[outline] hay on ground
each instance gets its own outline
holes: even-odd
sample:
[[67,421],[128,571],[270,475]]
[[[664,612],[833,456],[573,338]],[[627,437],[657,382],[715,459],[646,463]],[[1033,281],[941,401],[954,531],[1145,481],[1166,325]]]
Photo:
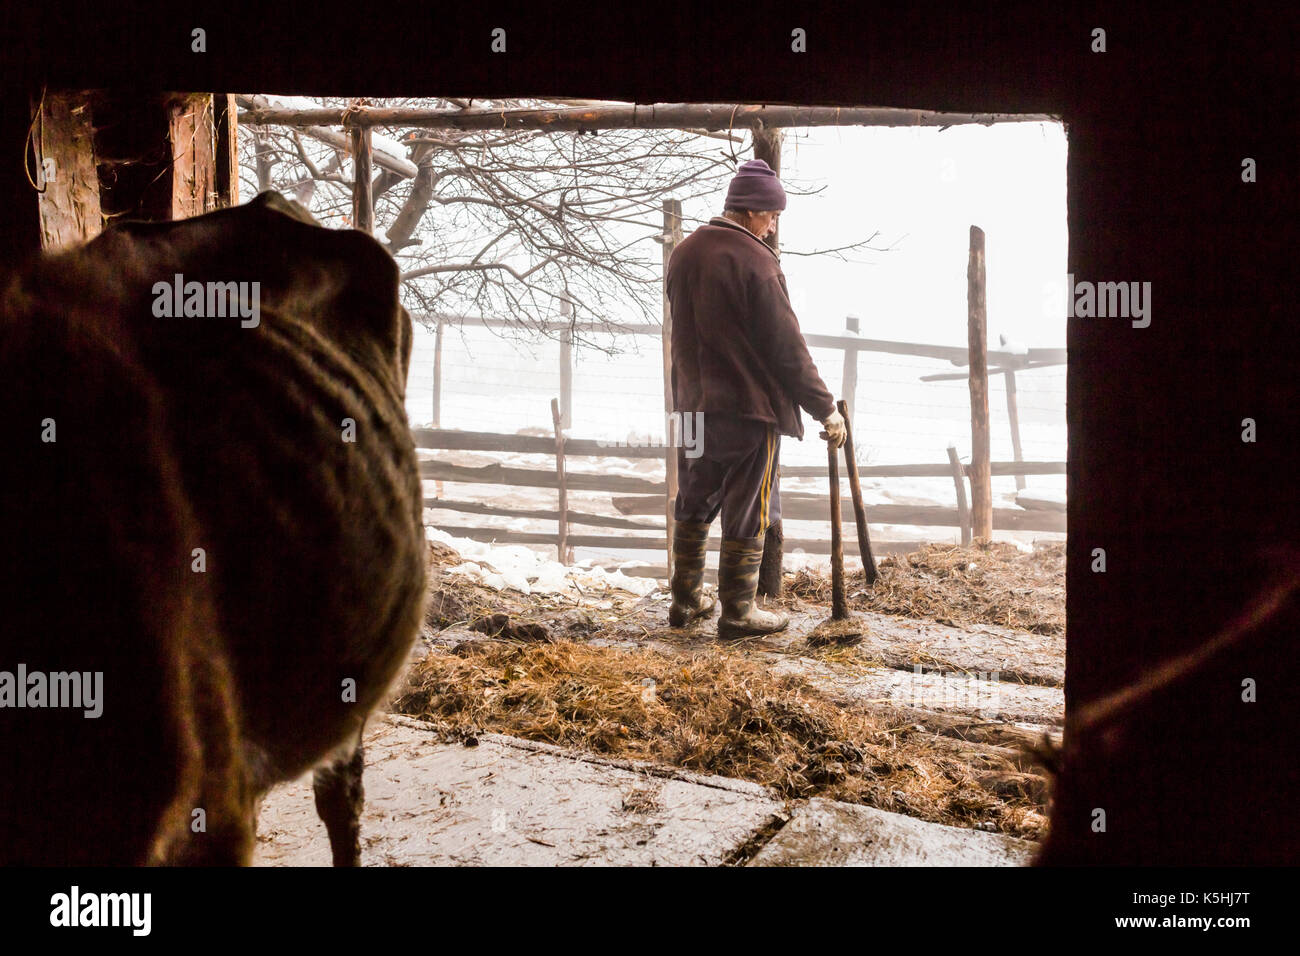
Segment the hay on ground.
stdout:
[[[879,562],[880,578],[868,589],[860,572],[847,580],[849,602],[852,608],[935,621],[949,625],[994,624],[1051,636],[1065,633],[1065,543],[1052,541],[1027,554],[1006,541],[966,546],[932,544],[905,556],[889,555]],[[786,576],[785,586],[793,596],[820,603],[830,603],[830,577],[826,574],[802,570]]]
[[980,785],[979,772],[952,754],[864,712],[835,704],[798,675],[779,675],[738,653],[719,649],[682,658],[647,650],[597,647],[565,640],[529,643],[485,639],[464,642],[449,652],[432,652],[412,669],[407,687],[394,704],[395,711],[428,720],[452,736],[494,732],[625,758],[665,763],[700,772],[756,781],[789,798],[817,796],[874,806],[937,822],[996,830],[1023,837],[1039,837],[1045,825],[1042,802],[1004,787],[999,794]]

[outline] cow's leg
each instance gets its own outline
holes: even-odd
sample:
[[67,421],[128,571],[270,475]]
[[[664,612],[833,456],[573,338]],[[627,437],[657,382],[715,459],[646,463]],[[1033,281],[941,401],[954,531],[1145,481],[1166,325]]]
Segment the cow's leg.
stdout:
[[360,729],[352,750],[314,772],[313,787],[317,812],[327,828],[334,866],[360,866],[360,816],[364,804],[363,775],[364,761]]

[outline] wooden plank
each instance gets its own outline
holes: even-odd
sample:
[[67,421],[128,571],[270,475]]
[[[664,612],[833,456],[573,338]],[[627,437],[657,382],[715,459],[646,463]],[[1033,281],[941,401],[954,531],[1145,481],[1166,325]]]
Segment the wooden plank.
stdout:
[[949,444],[947,451],[949,457],[952,476],[954,481],[958,510],[959,526],[961,530],[961,542],[964,547],[971,544],[971,529],[970,514],[965,487],[965,471],[958,457],[955,446]]
[[[418,176],[419,170],[415,163],[405,158],[393,156],[380,149],[373,154],[375,165],[406,179],[414,179]],[[351,143],[349,133],[326,128],[322,126],[310,126],[302,129],[303,134],[327,145],[343,153],[351,152]],[[242,95],[235,95],[236,104],[246,109],[252,109],[269,107],[269,101],[264,97],[253,97]],[[254,131],[255,136],[261,134],[262,130],[261,124],[249,124]],[[238,114],[240,122],[247,122],[248,112],[242,112]]]
[[[969,376],[969,372],[954,372],[950,373],[931,374],[919,376],[918,380],[925,382],[956,380],[966,380]],[[1063,363],[1038,362],[1016,365],[1014,366],[1014,370],[1030,370],[1055,366]],[[1013,367],[1000,364],[989,367],[988,371],[990,375],[1013,370]]]
[[1060,121],[1052,114],[988,113],[964,113],[885,107],[796,106],[769,104],[709,103],[654,103],[571,108],[541,108],[506,110],[458,110],[397,107],[355,107],[346,111],[335,108],[296,109],[265,106],[249,108],[239,121],[251,125],[312,126],[402,126],[422,129],[582,131],[604,129],[678,129],[729,130],[819,126],[951,127],[957,125]]
[[[1018,463],[1023,459],[1018,415],[1018,407],[1015,374],[1014,370],[1007,369],[1004,373],[1005,389],[1014,460]],[[1022,472],[1017,471],[1015,477],[1017,490],[1022,490],[1026,487],[1025,476]]]
[[[443,361],[443,346],[445,323],[440,319],[437,323],[435,333],[435,340],[432,393],[432,418],[433,430],[441,430],[441,401]],[[421,447],[419,443],[417,438],[417,447]]]
[[[459,450],[550,454],[553,450],[551,439],[543,437],[441,429],[426,429],[416,428],[411,430],[417,448],[432,450]],[[663,450],[654,446],[634,447],[603,445],[593,439],[566,439],[566,457],[607,457],[629,459],[661,458]],[[860,477],[948,477],[951,473],[950,465],[925,463],[858,467]],[[1029,475],[1066,474],[1066,462],[992,462],[990,466],[992,475],[1006,476],[1018,473]],[[819,466],[783,466],[780,473],[784,478],[822,477],[825,471]]]
[[[856,388],[858,377],[858,365],[859,351],[855,346],[845,345],[844,350],[844,356],[841,394],[851,413],[856,410]],[[847,316],[846,321],[846,332],[857,332],[859,327],[859,319],[855,316]],[[855,338],[855,336],[845,336],[849,338]]]
[[239,173],[237,111],[233,94],[215,94],[213,98],[214,112],[216,159],[214,184],[216,193],[215,208],[227,208],[239,205]]
[[[559,511],[551,509],[525,509],[500,507],[481,503],[447,499],[439,497],[425,497],[423,501],[424,508],[493,516],[525,518],[544,520],[558,520]],[[567,523],[632,530],[663,531],[658,523],[635,521],[625,518],[567,510]]]
[[562,417],[558,400],[552,397],[551,408],[555,440],[556,474],[558,489],[558,528],[557,541],[558,561],[566,564],[571,556],[568,551],[567,538],[568,534],[567,523],[568,505],[564,455],[564,438],[562,430]]
[[843,446],[855,520],[855,525],[860,557],[864,565],[865,579],[868,586],[873,585],[879,577],[870,542],[869,529],[855,456],[850,406],[842,399],[837,406],[845,422],[846,438]]
[[[662,313],[661,345],[664,398],[665,428],[667,433],[669,416],[676,410],[672,382],[672,317],[666,282],[669,263],[673,251],[683,238],[681,202],[675,199],[663,199],[662,204],[663,219],[661,283]],[[663,452],[665,467],[665,495],[664,508],[667,546],[666,561],[669,568],[673,566],[672,542],[674,537],[675,503],[678,492],[678,460],[677,451],[672,442],[667,442]]]
[[836,445],[828,440],[826,444],[828,459],[828,477],[830,492],[828,497],[830,529],[830,555],[832,587],[832,606],[831,619],[836,620],[844,620],[848,618],[848,610],[845,595],[841,514],[841,501],[838,471],[838,459],[840,452]]
[[1041,511],[1061,513],[1065,513],[1067,509],[1066,503],[1053,498],[1037,495],[1033,492],[1027,490],[1018,493],[1016,498],[1017,504],[1028,511],[1035,512]]
[[[635,335],[662,336],[662,326],[643,323],[622,324],[614,322],[578,322],[573,324],[557,322],[523,323],[512,319],[446,313],[439,315],[422,314],[418,316],[432,322],[440,317],[452,325],[474,327],[512,329],[526,328],[539,333],[558,332],[570,327],[576,333],[611,333]],[[833,349],[854,349],[861,351],[918,356],[948,361],[955,365],[967,365],[968,351],[965,347],[943,346],[818,333],[804,333],[805,342],[811,347]],[[1001,366],[1023,361],[1023,356],[997,350],[988,350],[987,355]],[[1026,365],[1016,364],[1017,368],[1064,364],[1064,357],[1060,361],[1032,360]],[[1035,352],[1065,355],[1065,349],[1030,349],[1031,356]],[[967,373],[950,373],[953,378],[965,378]]]
[[352,217],[353,227],[368,234],[374,234],[374,206],[372,190],[373,178],[373,155],[369,128],[351,130],[351,147],[354,164],[354,172],[352,190]]
[[[952,467],[948,464],[905,464],[878,466],[859,466],[859,477],[949,477]],[[991,462],[990,466],[991,474],[998,476],[1010,476],[1018,473],[1028,475],[1066,474],[1066,462]],[[819,466],[793,466],[782,468],[782,475],[787,478],[822,477],[823,471]]]
[[987,362],[987,342],[985,234],[979,227],[972,225],[970,231],[968,262],[968,323],[969,387],[971,407],[972,451],[969,478],[971,487],[973,536],[977,540],[990,540],[992,532],[992,507]]
[[[756,594],[770,598],[780,598],[783,588],[783,563],[784,543],[783,520],[771,521],[763,534],[763,554],[761,559]],[[755,159],[765,162],[780,177],[782,161],[783,130],[756,126],[751,137]],[[780,258],[779,225],[763,240]]]
[[211,94],[187,94],[168,103],[169,138],[171,153],[171,219],[176,220],[198,216],[217,208],[217,148],[213,98]]
[[[870,523],[876,525],[908,525],[958,528],[962,526],[962,518],[957,508],[928,505],[872,505],[870,509]],[[1014,531],[1047,531],[1064,533],[1066,529],[1065,515],[1041,511],[1025,511],[1018,509],[993,509],[994,526],[997,530]],[[830,496],[797,493],[782,493],[782,510],[785,520],[826,522]],[[625,515],[648,515],[659,513],[659,499],[636,496],[613,496],[612,501],[616,510]],[[842,507],[851,507],[851,499],[847,504],[842,501]]]
[[[555,542],[555,535],[551,533],[514,531],[501,529],[487,529],[479,527],[436,524],[431,526],[453,536],[490,543],[507,543],[532,544],[553,547]],[[666,549],[666,537],[599,535],[569,535],[569,546],[611,550],[662,551]],[[826,539],[787,539],[786,543],[793,549],[800,549],[809,554],[829,555],[831,546]],[[909,551],[924,546],[924,542],[910,542],[906,545]],[[894,553],[889,543],[883,543],[880,547],[881,553]]]
[[[417,428],[410,430],[417,448],[433,450],[458,450],[552,454],[553,441],[547,437],[441,429],[428,429]],[[566,457],[607,457],[627,459],[663,458],[663,448],[655,446],[634,447],[605,444],[589,439],[566,439]]]
[[[482,484],[498,484],[526,487],[558,488],[555,471],[508,467],[495,463],[482,466],[460,466],[433,460],[423,460],[418,464],[422,479]],[[566,478],[569,489],[663,495],[666,487],[664,483],[630,476],[569,473]]]
[[103,227],[91,108],[86,95],[74,92],[46,94],[39,104],[32,104],[40,113],[32,135],[34,143],[33,178],[44,190],[37,195],[42,250],[51,252],[77,246],[97,236]]
[[560,426],[566,428],[572,427],[573,399],[573,358],[572,351],[573,341],[572,334],[568,329],[561,333],[559,353],[560,391],[559,405],[560,413]]

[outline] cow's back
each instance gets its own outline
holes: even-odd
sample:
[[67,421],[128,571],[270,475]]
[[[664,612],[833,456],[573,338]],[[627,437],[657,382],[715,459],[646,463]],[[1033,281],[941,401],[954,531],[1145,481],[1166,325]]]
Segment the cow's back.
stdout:
[[[111,746],[94,748],[83,724],[44,715],[49,728],[61,727],[78,761],[62,760],[47,733],[16,754],[28,768],[50,763],[41,783],[14,796],[65,795],[68,811],[84,804],[87,787],[136,803],[131,780],[114,766],[123,754],[161,763],[141,778],[159,791],[140,805],[139,820],[189,811],[197,789],[226,785],[251,793],[304,771],[354,735],[405,659],[417,628],[424,587],[420,486],[403,404],[410,322],[398,303],[395,265],[375,242],[357,233],[329,232],[296,220],[271,200],[183,223],[114,230],[77,253],[44,261],[12,286],[6,298],[6,381],[21,380],[25,391],[7,396],[6,425],[26,450],[4,466],[6,489],[29,489],[29,510],[9,494],[3,515],[19,529],[4,545],[5,568],[23,566],[14,649],[36,657],[106,661],[104,726],[118,728]],[[180,273],[186,281],[259,282],[260,314],[254,327],[235,318],[155,316],[154,284]],[[39,420],[57,419],[57,443],[39,443]]]

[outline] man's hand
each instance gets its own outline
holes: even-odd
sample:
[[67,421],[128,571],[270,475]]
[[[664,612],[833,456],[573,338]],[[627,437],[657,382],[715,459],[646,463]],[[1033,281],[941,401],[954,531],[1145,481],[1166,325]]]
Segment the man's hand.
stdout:
[[821,436],[837,448],[842,446],[846,439],[846,432],[845,421],[838,411],[833,411],[831,415],[821,423],[825,430]]

